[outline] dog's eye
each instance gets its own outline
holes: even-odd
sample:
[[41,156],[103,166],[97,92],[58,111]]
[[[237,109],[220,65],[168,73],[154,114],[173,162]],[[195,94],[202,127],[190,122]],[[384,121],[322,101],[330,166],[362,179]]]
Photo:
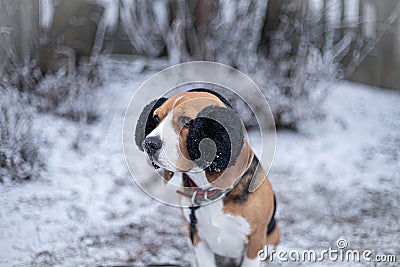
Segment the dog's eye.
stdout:
[[159,125],[160,121],[159,116],[158,115],[154,115],[153,118],[157,125],[158,123]]
[[180,128],[187,128],[191,125],[193,121],[194,120],[189,117],[185,116],[180,116],[178,119],[178,123]]

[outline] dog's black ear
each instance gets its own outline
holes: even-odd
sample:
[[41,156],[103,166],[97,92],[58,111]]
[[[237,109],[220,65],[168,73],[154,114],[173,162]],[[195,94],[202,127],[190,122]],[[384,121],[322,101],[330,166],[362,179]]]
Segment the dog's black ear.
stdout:
[[238,157],[242,149],[244,140],[243,125],[238,115],[233,109],[216,106],[208,106],[202,110],[189,126],[189,131],[186,143],[188,152],[191,159],[200,167],[206,171],[215,173],[220,172],[235,164]]
[[212,90],[203,88],[195,88],[197,89],[192,89],[187,92],[204,92],[212,94],[219,98],[225,105],[231,108],[233,108],[232,107],[228,100],[220,94]]
[[146,136],[150,133],[157,127],[158,123],[154,118],[153,116],[153,112],[165,102],[168,98],[163,97],[157,100],[154,100],[147,105],[145,106],[140,115],[138,121],[136,125],[135,136],[135,141],[140,150],[144,151],[143,150],[142,144]]

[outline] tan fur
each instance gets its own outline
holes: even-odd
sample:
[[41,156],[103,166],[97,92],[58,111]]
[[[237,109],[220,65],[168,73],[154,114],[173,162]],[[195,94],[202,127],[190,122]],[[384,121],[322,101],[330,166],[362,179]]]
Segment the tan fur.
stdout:
[[163,174],[164,178],[164,185],[167,184],[172,177],[174,173],[168,170],[164,169],[164,176]]
[[280,240],[280,229],[277,224],[271,234],[267,236],[267,243],[268,245],[272,245],[276,247],[278,244]]
[[[220,101],[218,97],[205,92],[182,92],[184,93],[179,93],[171,97],[162,105],[153,112],[154,115],[158,115],[161,120],[166,117],[169,112],[174,108],[179,107],[178,109],[174,110],[174,115],[176,118],[180,115],[185,115],[189,117],[195,118],[198,113],[206,106],[213,105],[224,106],[224,104]],[[187,101],[191,104],[185,106],[183,103]],[[196,100],[194,101],[189,101],[191,100]]]

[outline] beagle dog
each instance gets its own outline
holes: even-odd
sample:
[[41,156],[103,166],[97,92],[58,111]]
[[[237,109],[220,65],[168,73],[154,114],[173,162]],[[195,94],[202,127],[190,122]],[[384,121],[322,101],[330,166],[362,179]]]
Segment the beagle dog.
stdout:
[[140,150],[144,151],[155,169],[163,168],[165,182],[168,183],[174,175],[182,175],[182,189],[177,191],[182,205],[190,208],[183,208],[183,214],[188,224],[188,232],[195,251],[197,266],[204,267],[218,266],[217,257],[235,258],[243,267],[258,266],[262,265],[257,254],[267,246],[271,249],[276,247],[280,238],[280,231],[274,219],[276,204],[274,193],[266,174],[250,146],[245,134],[245,129],[241,120],[230,104],[223,96],[209,89],[194,89],[189,91],[176,94],[169,98],[163,97],[153,101],[144,108],[136,125],[135,140]]

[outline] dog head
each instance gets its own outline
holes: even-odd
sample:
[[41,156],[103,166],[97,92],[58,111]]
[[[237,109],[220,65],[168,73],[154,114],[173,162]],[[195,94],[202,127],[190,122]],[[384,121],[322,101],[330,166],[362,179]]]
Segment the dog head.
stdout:
[[172,172],[186,172],[203,170],[210,175],[220,173],[235,164],[244,144],[244,127],[238,115],[232,108],[228,101],[216,92],[206,89],[195,89],[190,91],[177,94],[169,98],[162,98],[153,101],[144,108],[140,116],[136,127],[135,140],[138,147],[145,152],[155,167],[161,167]]

